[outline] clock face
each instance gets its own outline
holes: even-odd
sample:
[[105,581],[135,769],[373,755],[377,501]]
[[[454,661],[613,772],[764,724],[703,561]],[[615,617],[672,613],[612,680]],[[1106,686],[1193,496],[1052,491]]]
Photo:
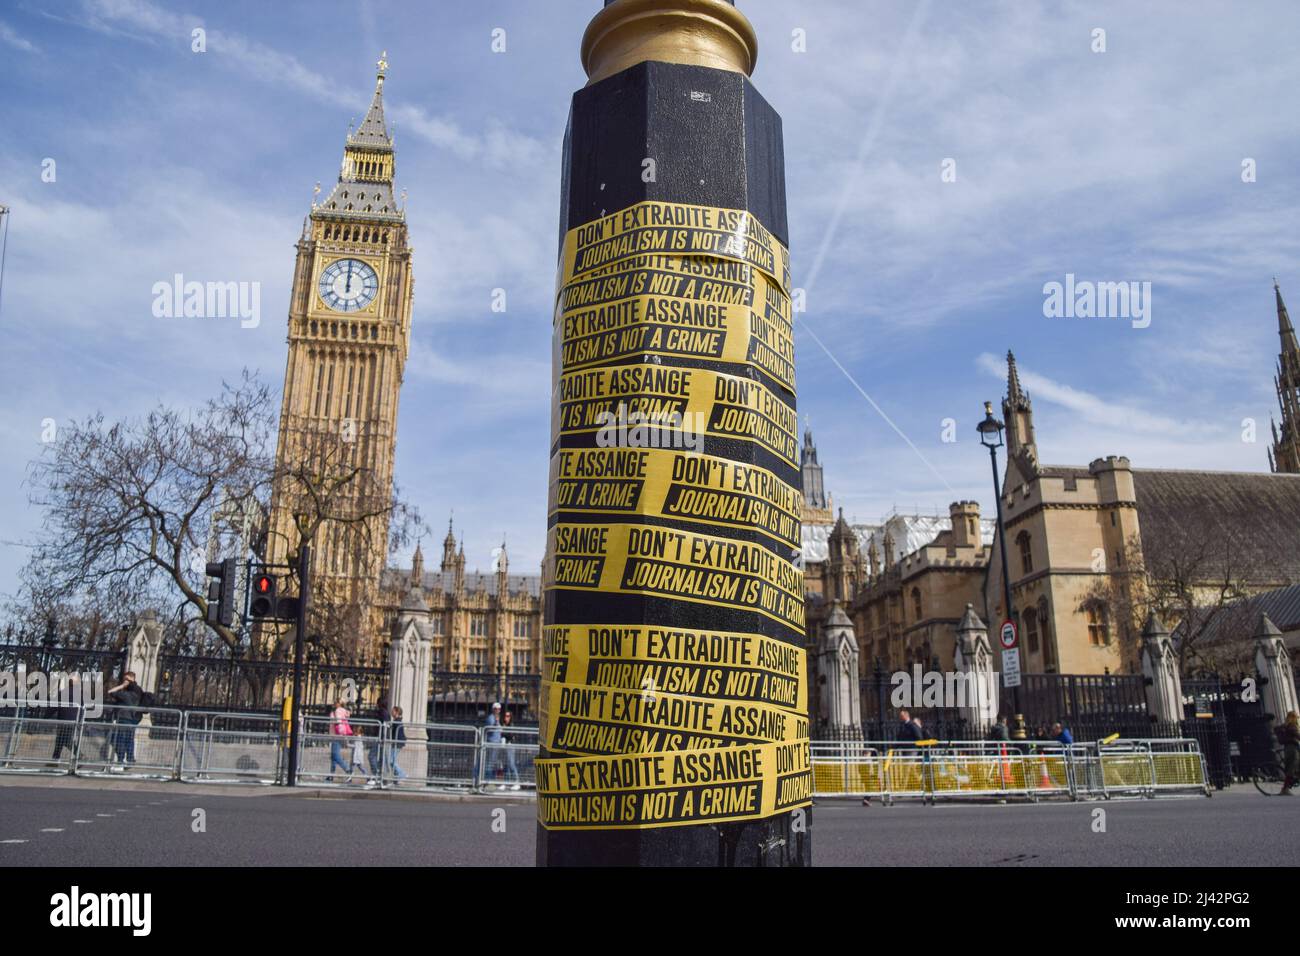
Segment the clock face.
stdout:
[[359,311],[371,303],[377,292],[378,282],[376,273],[370,265],[361,260],[348,258],[336,260],[324,269],[319,279],[319,295],[329,308],[341,312]]

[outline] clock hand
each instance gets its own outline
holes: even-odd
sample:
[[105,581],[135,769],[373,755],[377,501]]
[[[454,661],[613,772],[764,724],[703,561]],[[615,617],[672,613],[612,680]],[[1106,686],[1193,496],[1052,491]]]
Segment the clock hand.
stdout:
[[352,264],[349,260],[348,267],[347,276],[347,280],[345,286],[345,292],[350,292],[350,284],[352,273]]

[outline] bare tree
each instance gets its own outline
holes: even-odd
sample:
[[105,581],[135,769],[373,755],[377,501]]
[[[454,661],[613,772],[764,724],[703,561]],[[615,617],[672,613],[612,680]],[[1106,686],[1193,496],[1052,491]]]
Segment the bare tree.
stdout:
[[1184,674],[1201,669],[1210,669],[1240,655],[1229,646],[1235,634],[1248,640],[1250,631],[1245,601],[1260,570],[1252,557],[1237,549],[1230,535],[1207,534],[1193,524],[1164,524],[1157,535],[1149,533],[1128,540],[1119,566],[1106,569],[1078,607],[1083,613],[1096,604],[1104,605],[1120,628],[1121,650],[1126,661],[1136,661],[1139,637],[1149,614],[1154,613],[1174,634],[1180,669]]
[[[286,542],[295,554],[299,540],[314,540],[326,534],[346,535],[354,552],[376,547],[384,560],[419,528],[418,513],[379,485],[365,460],[367,448],[323,433],[304,454],[277,471],[271,451],[276,422],[274,394],[248,371],[237,384],[223,386],[222,394],[193,411],[159,406],[141,419],[109,424],[101,414],[67,426],[30,469],[31,502],[46,512],[11,618],[30,619],[57,612],[67,619],[98,613],[124,622],[146,607],[156,609],[165,623],[167,646],[182,650],[205,649],[210,633],[227,649],[241,648],[241,635],[230,627],[203,624],[207,610],[205,566],[209,531],[232,500],[255,511],[258,521],[252,549],[258,558],[266,559],[272,499],[283,494],[292,505],[294,539]],[[356,581],[346,589],[325,578],[313,597],[313,630],[343,650],[361,625],[359,615],[373,603],[379,581]],[[248,658],[283,656],[288,642],[284,633],[267,642],[252,641]],[[352,563],[358,574],[367,564]]]
[[[163,597],[179,612],[202,619],[208,609],[204,590],[207,531],[225,488],[265,489],[272,469],[266,450],[273,423],[273,400],[267,388],[246,372],[236,385],[225,384],[221,395],[192,412],[159,406],[140,420],[109,424],[101,413],[66,427],[30,469],[31,501],[46,511],[43,525],[24,577],[27,582],[39,582],[39,593],[28,591],[37,602],[62,601],[84,605],[96,595],[116,594],[137,608]],[[238,646],[239,635],[223,625],[212,628],[227,646]]]

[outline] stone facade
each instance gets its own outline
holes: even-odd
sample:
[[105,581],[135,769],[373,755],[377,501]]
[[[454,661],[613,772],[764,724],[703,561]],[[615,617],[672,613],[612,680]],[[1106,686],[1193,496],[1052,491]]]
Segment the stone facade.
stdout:
[[463,544],[458,547],[453,529],[449,523],[439,572],[425,570],[422,550],[417,547],[411,568],[390,568],[384,576],[379,601],[385,635],[393,635],[400,619],[418,621],[429,642],[430,668],[434,673],[540,675],[542,606],[539,575],[511,575],[504,543],[497,554],[496,567],[488,573],[467,572]]

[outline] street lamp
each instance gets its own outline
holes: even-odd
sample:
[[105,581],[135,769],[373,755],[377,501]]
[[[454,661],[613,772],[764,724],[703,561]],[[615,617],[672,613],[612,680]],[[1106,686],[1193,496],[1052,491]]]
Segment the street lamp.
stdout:
[[[997,526],[997,535],[1000,547],[1004,596],[1005,619],[1014,622],[1006,544],[1006,531],[1003,518],[1001,487],[998,471],[996,449],[1003,447],[1002,434],[1005,425],[994,417],[991,402],[985,401],[985,418],[977,426],[982,444],[989,450],[994,484]],[[1012,688],[1014,716],[1010,734],[1017,739],[1025,739],[1026,735],[1024,718],[1021,712],[1018,686]]]

